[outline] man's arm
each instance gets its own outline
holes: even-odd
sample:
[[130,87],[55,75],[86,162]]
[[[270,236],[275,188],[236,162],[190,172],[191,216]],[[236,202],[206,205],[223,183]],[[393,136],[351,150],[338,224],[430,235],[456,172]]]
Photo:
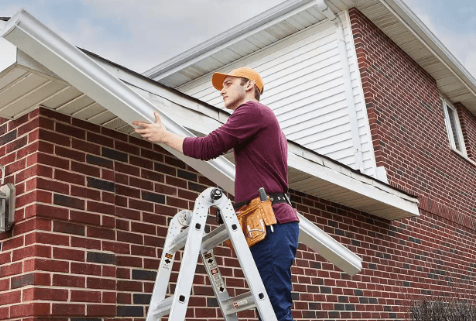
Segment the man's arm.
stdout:
[[182,153],[183,153],[183,142],[185,137],[180,136],[166,130],[165,126],[161,122],[159,114],[155,111],[154,114],[156,121],[155,123],[151,123],[135,121],[131,122],[133,126],[138,126],[138,128],[135,128],[135,132],[139,133],[142,137],[147,139],[152,142],[163,143],[172,148]]

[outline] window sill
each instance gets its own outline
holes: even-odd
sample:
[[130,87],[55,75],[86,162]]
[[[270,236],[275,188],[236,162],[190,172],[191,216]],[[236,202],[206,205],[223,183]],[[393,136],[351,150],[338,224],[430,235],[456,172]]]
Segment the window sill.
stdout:
[[476,166],[476,162],[467,157],[466,155],[457,150],[453,148],[451,148],[452,151],[467,161],[474,166]]

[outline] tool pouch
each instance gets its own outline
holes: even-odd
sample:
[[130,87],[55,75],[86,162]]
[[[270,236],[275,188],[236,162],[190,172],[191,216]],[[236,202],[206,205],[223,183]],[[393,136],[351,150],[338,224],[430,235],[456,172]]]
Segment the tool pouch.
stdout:
[[248,205],[243,206],[237,210],[237,217],[242,229],[249,247],[250,247],[263,240],[266,236],[266,226],[270,226],[277,223],[272,206],[271,200],[269,200],[262,202],[259,196],[251,201]]

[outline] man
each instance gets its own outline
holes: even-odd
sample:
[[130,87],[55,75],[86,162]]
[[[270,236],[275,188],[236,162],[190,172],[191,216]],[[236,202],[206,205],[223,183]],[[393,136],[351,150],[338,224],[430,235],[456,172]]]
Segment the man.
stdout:
[[288,191],[287,178],[287,141],[272,110],[259,102],[263,89],[263,82],[260,75],[252,69],[244,67],[234,70],[228,74],[215,73],[212,78],[212,85],[220,91],[226,108],[234,110],[226,123],[205,137],[184,138],[167,131],[161,123],[159,115],[155,113],[156,123],[152,124],[134,121],[131,125],[140,126],[134,130],[148,140],[165,144],[191,157],[206,160],[218,157],[233,148],[236,162],[235,199],[236,203],[246,202],[258,196],[258,189],[263,186],[268,194],[281,193],[274,196],[273,208],[278,224],[274,225],[274,231],[267,227],[267,237],[250,248],[278,320],[293,320],[291,313],[291,275],[290,268],[295,257],[299,233],[298,218],[295,210],[286,202],[281,202],[289,198],[282,195]]

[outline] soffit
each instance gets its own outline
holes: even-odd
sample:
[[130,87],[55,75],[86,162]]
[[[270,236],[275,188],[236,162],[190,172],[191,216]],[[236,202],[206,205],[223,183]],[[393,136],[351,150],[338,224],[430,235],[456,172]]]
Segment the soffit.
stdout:
[[454,56],[450,52],[413,13],[401,0],[356,0],[354,6],[367,17],[393,41],[411,57],[426,71],[436,80],[439,91],[451,101],[455,103],[460,102],[466,106],[472,113],[476,115],[476,81]]

